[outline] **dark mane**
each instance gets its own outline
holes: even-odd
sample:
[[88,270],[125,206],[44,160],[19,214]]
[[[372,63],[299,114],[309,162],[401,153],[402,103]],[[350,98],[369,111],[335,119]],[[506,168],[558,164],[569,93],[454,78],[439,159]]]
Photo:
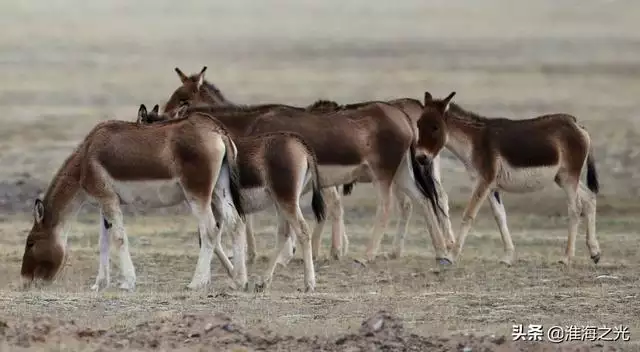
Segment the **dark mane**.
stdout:
[[479,127],[489,124],[493,126],[499,126],[512,123],[516,123],[520,124],[525,123],[534,123],[553,118],[557,118],[560,116],[564,116],[573,122],[577,122],[577,118],[575,116],[567,114],[546,114],[532,118],[522,119],[511,119],[503,117],[486,117],[464,109],[457,104],[451,103],[449,107],[448,117],[453,117],[470,125],[474,125]]
[[197,112],[215,115],[223,114],[227,116],[245,115],[248,113],[253,113],[258,114],[265,113],[278,108],[291,108],[300,109],[282,104],[268,104],[246,105],[213,106],[201,104],[188,107],[183,114],[188,114]]
[[473,112],[464,109],[457,104],[452,102],[449,106],[449,110],[447,114],[449,116],[453,115],[455,117],[459,119],[472,124],[483,125],[493,119],[485,117]]

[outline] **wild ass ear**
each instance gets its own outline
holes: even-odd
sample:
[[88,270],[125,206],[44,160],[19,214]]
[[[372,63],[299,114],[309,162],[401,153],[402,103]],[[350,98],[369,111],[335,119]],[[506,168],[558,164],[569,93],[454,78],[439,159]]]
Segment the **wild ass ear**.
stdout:
[[181,81],[184,83],[188,80],[188,77],[177,67],[175,67],[175,71],[178,75]]
[[152,113],[157,115],[159,112],[159,105],[157,104],[155,104],[151,112]]
[[40,223],[41,223],[44,217],[44,205],[41,199],[37,198],[35,201],[34,207],[34,211],[33,213],[35,222],[39,224]]
[[424,102],[426,106],[427,102],[429,102],[433,100],[433,98],[431,94],[427,91],[425,91],[424,94]]
[[144,104],[141,104],[139,108],[137,119],[137,123],[141,123],[142,122],[147,121],[147,117],[148,115],[146,107]]
[[454,92],[451,92],[446,98],[442,100],[442,107],[443,113],[446,113],[449,109],[452,98],[456,95],[456,94],[455,90]]
[[198,91],[204,83],[204,74],[207,69],[207,66],[203,66],[203,67],[198,75],[197,86]]

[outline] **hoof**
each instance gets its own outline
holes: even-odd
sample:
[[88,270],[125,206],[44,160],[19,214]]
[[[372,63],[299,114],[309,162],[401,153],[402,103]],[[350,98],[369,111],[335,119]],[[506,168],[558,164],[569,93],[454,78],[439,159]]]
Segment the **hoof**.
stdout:
[[124,282],[119,285],[119,289],[124,290],[122,291],[133,292],[135,289],[135,284],[127,283],[128,282]]
[[510,259],[509,259],[504,258],[500,260],[500,263],[506,265],[504,266],[511,267],[512,265],[512,263]]
[[254,291],[257,293],[263,293],[267,290],[268,286],[267,283],[263,282],[261,283],[256,283],[254,287]]
[[332,248],[331,251],[330,255],[333,260],[338,261],[341,259],[341,251],[338,249]]
[[191,290],[193,291],[198,290],[203,288],[208,284],[206,283],[194,283],[192,282],[186,286],[187,290]]
[[315,286],[311,285],[306,285],[305,290],[304,292],[307,293],[311,293],[315,291]]
[[567,258],[563,258],[558,261],[558,264],[560,264],[564,266],[569,266],[570,264],[570,260]]
[[109,285],[110,283],[105,279],[98,279],[95,284],[91,286],[91,290],[97,292],[106,289]]
[[591,256],[591,258],[595,264],[599,264],[597,263],[599,262],[601,257],[600,253],[598,253],[596,254]]
[[445,266],[452,265],[453,263],[450,259],[446,258],[436,258],[437,263],[440,265]]

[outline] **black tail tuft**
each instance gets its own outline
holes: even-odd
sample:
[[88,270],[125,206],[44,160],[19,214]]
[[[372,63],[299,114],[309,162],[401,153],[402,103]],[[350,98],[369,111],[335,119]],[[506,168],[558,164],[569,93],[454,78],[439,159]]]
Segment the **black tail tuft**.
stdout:
[[600,187],[596,168],[594,159],[592,154],[590,151],[587,158],[587,173],[586,175],[588,188],[595,194],[599,194],[599,189]]
[[410,152],[412,169],[417,185],[422,194],[429,200],[432,206],[438,222],[441,222],[441,215],[444,211],[439,204],[438,194],[433,173],[433,164],[423,165],[417,162],[415,152],[415,147],[413,144],[410,148]]
[[317,222],[324,221],[326,214],[325,203],[322,194],[321,190],[315,186],[314,186],[311,205],[314,214]]
[[343,187],[343,195],[349,195],[351,194],[355,184],[355,182],[350,182],[352,183],[344,184]]
[[240,218],[244,221],[246,218],[241,195],[240,191],[241,187],[240,181],[239,170],[237,163],[228,161],[230,160],[227,154],[226,158],[228,166],[229,164],[230,180],[230,191],[233,203]]

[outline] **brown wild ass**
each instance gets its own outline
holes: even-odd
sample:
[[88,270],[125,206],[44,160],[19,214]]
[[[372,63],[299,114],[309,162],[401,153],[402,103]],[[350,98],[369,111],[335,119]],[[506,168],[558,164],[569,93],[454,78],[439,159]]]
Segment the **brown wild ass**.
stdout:
[[[251,214],[265,209],[275,203],[278,214],[278,245],[264,276],[264,282],[257,285],[257,289],[264,289],[270,284],[278,262],[287,263],[292,254],[284,249],[289,242],[289,227],[291,227],[302,246],[304,264],[305,290],[309,292],[315,290],[315,275],[311,252],[310,232],[299,205],[299,201],[306,188],[313,188],[312,208],[317,220],[321,221],[324,217],[325,208],[320,186],[317,161],[314,152],[299,135],[291,132],[273,132],[263,134],[234,138],[237,154],[237,161],[240,184],[241,205],[246,214]],[[169,115],[139,116],[138,121],[142,123],[153,123],[169,117]],[[243,276],[240,280],[246,285],[246,268],[241,270]],[[234,252],[244,249],[244,243],[239,243]],[[183,114],[201,114],[196,111],[185,112]],[[242,229],[238,237],[245,237]]]
[[131,204],[139,201],[149,207],[164,207],[178,204],[186,200],[198,221],[198,228],[202,243],[195,271],[189,287],[198,287],[211,280],[210,264],[214,250],[212,242],[216,244],[215,252],[231,276],[233,267],[219,245],[219,234],[212,209],[212,203],[221,215],[217,222],[234,224],[243,213],[239,199],[239,181],[237,177],[236,149],[231,139],[219,129],[218,123],[206,115],[193,114],[188,117],[151,125],[112,120],[99,123],[90,131],[72,154],[66,159],[49,185],[43,200],[36,199],[34,207],[34,224],[27,237],[21,270],[24,286],[28,287],[36,278],[48,282],[54,280],[61,268],[66,252],[62,231],[64,226],[85,202],[97,203],[100,209],[102,229],[99,243],[100,251],[98,275],[92,289],[99,290],[108,286],[110,282],[109,245],[114,240],[119,253],[120,266],[123,276],[120,288],[131,291],[135,288],[136,275],[129,251],[129,242],[124,226],[120,204]]
[[[514,258],[514,246],[507,226],[506,213],[499,192],[528,193],[540,190],[555,182],[567,195],[569,222],[568,239],[565,255],[559,262],[570,265],[575,253],[575,243],[581,212],[587,217],[586,243],[593,261],[598,264],[601,253],[595,234],[596,195],[600,189],[588,131],[578,124],[576,117],[565,114],[549,114],[530,119],[518,120],[503,118],[487,118],[465,110],[451,101],[456,92],[443,99],[435,99],[426,91],[424,112],[418,124],[420,130],[446,130],[446,147],[461,160],[475,181],[475,186],[468,204],[464,211],[454,255],[460,254],[466,237],[482,203],[488,196],[492,211],[501,233],[505,254],[501,261],[510,266]],[[428,154],[432,147],[428,138],[420,138],[417,154]],[[580,180],[580,174],[586,162],[586,188]]]
[[[171,95],[163,109],[165,114],[175,115],[176,111],[186,106],[204,106],[217,107],[215,114],[234,136],[244,136],[248,127],[257,116],[275,109],[305,109],[281,104],[263,104],[251,106],[239,105],[227,99],[217,87],[203,78],[208,67],[204,66],[199,73],[187,76],[177,66],[175,70],[182,83]],[[343,211],[339,194],[337,187],[324,187],[322,192],[329,209],[329,215],[333,219],[331,256],[336,259],[347,254],[348,248],[348,239],[344,228]],[[251,264],[257,256],[257,250],[255,246],[255,238],[252,220],[252,215],[247,215],[246,220],[246,232],[248,248],[248,259]],[[319,238],[324,227],[324,218],[314,227],[313,239]],[[313,257],[317,259],[317,246],[313,240]],[[223,119],[222,114],[231,118]],[[200,111],[212,112],[205,109]]]
[[[409,223],[412,213],[412,203],[409,197],[401,192],[393,192],[398,203],[400,212],[399,211],[396,236],[394,237],[393,248],[391,255],[392,259],[401,257],[404,250],[404,243]],[[449,213],[448,196],[441,182],[440,163],[440,154],[437,154],[427,167],[431,166],[438,196],[439,206],[442,210],[444,216],[441,222],[442,227],[442,231],[446,233],[447,237],[446,241],[448,249],[451,249],[455,241],[450,220]],[[385,101],[403,110],[407,115],[416,130],[416,139],[418,136],[417,122],[421,117],[423,109],[423,104],[418,100],[410,98],[400,98]],[[319,111],[324,112],[330,112],[344,109],[348,109],[372,103],[370,102],[364,102],[349,104],[343,106],[333,101],[325,100],[320,100],[315,103],[306,110],[313,112]],[[348,195],[354,187],[355,182],[343,185],[343,194]],[[313,233],[319,237],[314,238],[315,248],[319,247],[321,231],[321,230]],[[368,176],[359,178],[356,182],[365,183],[371,183],[371,175]],[[370,244],[370,248],[378,248],[380,243],[375,244]],[[421,172],[429,172],[427,169]],[[321,226],[325,223],[321,223],[317,226]],[[374,255],[378,251],[373,251]]]
[[[179,68],[175,69],[183,84],[177,88],[165,105],[165,112],[171,114],[179,107],[204,103],[208,105],[223,104],[227,106],[234,104],[227,100],[215,86],[202,79],[207,68],[205,67],[197,74],[187,76],[182,73]],[[332,256],[337,258],[340,254],[339,248],[343,249],[342,254],[346,253],[348,241],[344,230],[343,209],[337,189],[331,188],[325,188],[325,196],[333,219]],[[302,108],[276,104],[269,104],[261,106],[255,106],[253,112],[259,111],[258,115],[276,109],[280,111],[286,110],[301,111],[305,110],[319,114],[329,114],[332,119],[335,109],[346,110],[364,106],[376,102],[367,102],[340,107],[337,103],[328,101],[320,101],[307,108]],[[401,205],[401,215],[393,251],[393,255],[398,257],[402,254],[404,239],[408,225],[408,221],[411,214],[411,203],[403,192],[393,192]],[[445,214],[444,229],[449,237],[448,244],[452,244],[455,240],[452,233],[448,213],[448,202],[446,193],[440,182],[439,159],[436,155],[433,161],[435,167],[436,185],[439,194],[442,198],[439,203]],[[396,99],[389,102],[393,105],[409,112],[409,123],[413,124],[413,130],[417,130],[416,121],[420,117],[422,105],[419,101],[412,99]],[[228,120],[223,121],[223,124],[233,123],[242,126],[241,130],[235,133],[247,133],[246,129],[257,116],[252,113],[238,115],[238,121]],[[318,251],[324,220],[315,227],[312,242],[315,259]],[[372,238],[367,251],[368,259],[374,259],[382,237]],[[217,108],[214,113],[211,109],[207,112],[217,116],[228,108]],[[407,123],[407,116],[396,114],[399,123]],[[359,182],[371,182],[371,175],[359,177]],[[248,233],[249,241],[249,256],[251,257],[251,234]],[[343,193],[349,193],[350,185],[345,185]],[[341,247],[340,242],[345,242]],[[206,110],[206,107],[199,107]]]

